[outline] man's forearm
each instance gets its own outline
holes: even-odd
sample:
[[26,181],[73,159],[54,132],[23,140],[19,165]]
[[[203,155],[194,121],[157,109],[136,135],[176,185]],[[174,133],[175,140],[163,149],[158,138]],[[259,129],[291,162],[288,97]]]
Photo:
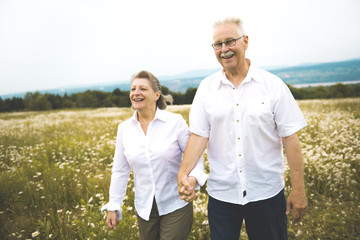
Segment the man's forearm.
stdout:
[[298,191],[298,190],[303,191],[305,187],[304,186],[304,166],[303,157],[301,151],[300,144],[298,139],[297,134],[293,134],[293,135],[283,138],[283,141],[286,157],[287,158],[290,170],[291,181],[292,187],[293,190]]
[[179,175],[186,174],[184,175],[189,175],[189,174],[196,164],[198,160],[199,160],[203,153],[206,148],[208,141],[208,139],[192,133],[189,138],[184,154],[183,160],[179,169]]

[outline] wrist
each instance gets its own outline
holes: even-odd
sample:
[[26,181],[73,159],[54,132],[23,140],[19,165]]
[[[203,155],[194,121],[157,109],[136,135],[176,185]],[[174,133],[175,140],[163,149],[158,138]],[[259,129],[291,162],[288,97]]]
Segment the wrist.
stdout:
[[304,185],[295,185],[297,186],[292,186],[292,187],[291,191],[296,192],[302,193],[303,191],[305,194],[305,189]]
[[178,173],[177,177],[178,175],[178,178],[183,178],[188,176],[188,175],[184,169],[179,169]]

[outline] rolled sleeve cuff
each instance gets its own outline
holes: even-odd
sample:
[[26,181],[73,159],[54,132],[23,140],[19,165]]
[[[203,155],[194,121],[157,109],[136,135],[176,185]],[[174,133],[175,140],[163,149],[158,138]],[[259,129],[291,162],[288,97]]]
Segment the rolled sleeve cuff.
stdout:
[[308,124],[304,121],[303,123],[297,126],[295,126],[291,128],[286,129],[281,132],[279,130],[279,136],[282,137],[287,137],[295,133],[296,133],[303,128],[308,126]]
[[190,132],[197,135],[205,138],[209,138],[209,132],[204,131],[200,131],[194,128],[193,129],[190,125]]
[[[204,185],[206,181],[208,176],[205,172],[198,168],[194,168],[190,173],[189,176],[195,177],[197,181],[197,183],[201,186],[203,186]],[[198,186],[197,186],[197,188],[200,188]],[[199,189],[197,189],[195,189],[197,190]]]
[[116,211],[117,213],[117,219],[120,221],[122,218],[122,210],[120,204],[114,203],[108,202],[110,203],[108,203],[101,207],[101,211]]

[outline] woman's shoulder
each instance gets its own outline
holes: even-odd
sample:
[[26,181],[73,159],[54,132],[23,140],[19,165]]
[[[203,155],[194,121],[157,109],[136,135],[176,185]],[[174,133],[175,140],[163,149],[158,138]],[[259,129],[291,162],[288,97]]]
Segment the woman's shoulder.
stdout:
[[168,110],[163,110],[157,109],[161,112],[159,112],[162,119],[163,118],[169,120],[177,120],[182,119],[182,115],[178,113],[172,112]]
[[175,125],[179,124],[183,124],[185,121],[181,114],[179,113],[172,112],[167,110],[160,110],[159,119],[171,124]]

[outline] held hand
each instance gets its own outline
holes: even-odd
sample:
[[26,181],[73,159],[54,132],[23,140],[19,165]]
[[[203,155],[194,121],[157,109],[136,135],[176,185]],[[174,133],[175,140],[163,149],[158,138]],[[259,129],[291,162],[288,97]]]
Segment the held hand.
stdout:
[[180,196],[180,199],[185,200],[183,201],[189,202],[191,201],[197,196],[195,192],[195,188],[197,181],[195,177],[191,177],[183,176],[178,179],[178,192]]
[[116,227],[119,221],[117,219],[117,212],[115,211],[109,211],[107,215],[106,222],[107,225],[112,229],[116,230]]
[[308,208],[308,204],[306,196],[304,191],[291,191],[288,197],[287,201],[287,205],[286,214],[288,215],[291,211],[292,208],[293,210],[293,217],[292,222],[295,223],[299,221],[306,213]]
[[182,174],[178,173],[177,181],[178,183],[178,192],[180,196],[185,195],[184,190],[190,188],[190,184],[188,183],[188,179],[186,178],[188,178],[186,174]]

